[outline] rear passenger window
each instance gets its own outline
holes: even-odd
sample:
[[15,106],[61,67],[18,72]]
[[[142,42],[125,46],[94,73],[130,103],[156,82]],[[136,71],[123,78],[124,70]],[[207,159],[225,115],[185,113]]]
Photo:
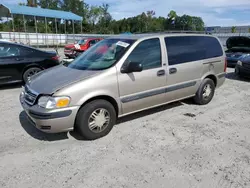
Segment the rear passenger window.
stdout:
[[222,56],[223,52],[220,44],[217,39],[213,37],[199,36],[179,36],[175,37],[166,37],[165,40],[166,45],[168,54],[168,59],[169,65],[173,65],[178,64],[205,59]]
[[28,48],[22,47],[20,47],[20,55],[23,56],[28,56],[32,54],[33,52],[33,50]]
[[131,53],[127,59],[128,61],[133,62],[137,62],[142,64],[143,66],[143,70],[156,68],[162,66],[161,63],[161,51],[160,40],[157,38],[153,38],[155,39],[149,39],[145,40],[138,44],[135,48]]

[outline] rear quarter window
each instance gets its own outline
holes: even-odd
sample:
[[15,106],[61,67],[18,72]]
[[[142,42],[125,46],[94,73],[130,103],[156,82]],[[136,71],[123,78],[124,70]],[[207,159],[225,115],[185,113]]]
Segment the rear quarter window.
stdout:
[[20,55],[23,56],[28,56],[33,54],[34,52],[35,51],[29,48],[24,47],[20,47]]
[[175,37],[167,37],[165,38],[166,48],[167,46],[168,59],[169,65],[172,65],[179,64],[211,58],[218,57],[222,56],[223,54],[222,48],[219,42],[216,38],[207,36],[177,36]]

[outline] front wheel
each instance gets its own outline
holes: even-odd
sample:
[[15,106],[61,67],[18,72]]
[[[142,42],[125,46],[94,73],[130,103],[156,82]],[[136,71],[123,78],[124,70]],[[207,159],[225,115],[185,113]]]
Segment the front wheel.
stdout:
[[27,83],[31,76],[32,76],[36,74],[42,70],[41,68],[36,67],[32,67],[28,69],[24,72],[23,76],[23,80],[26,84]]
[[215,91],[215,86],[214,81],[208,78],[207,78],[203,80],[194,98],[194,100],[197,104],[202,105],[208,104],[212,99],[214,95]]
[[85,139],[90,140],[94,140],[107,135],[112,129],[116,121],[116,112],[112,104],[105,100],[95,100],[88,103],[81,108],[78,113],[76,118],[76,122],[75,126],[77,130]]

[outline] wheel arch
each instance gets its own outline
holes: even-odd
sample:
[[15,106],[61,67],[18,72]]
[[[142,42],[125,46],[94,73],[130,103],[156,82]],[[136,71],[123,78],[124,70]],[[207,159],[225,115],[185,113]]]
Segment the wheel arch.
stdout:
[[218,81],[216,76],[212,74],[208,74],[210,75],[207,75],[204,79],[208,78],[212,80],[214,82],[215,86],[216,87],[217,87],[217,83]]
[[94,96],[84,101],[81,105],[78,111],[88,103],[92,101],[100,99],[105,100],[111,103],[115,109],[117,118],[120,112],[120,108],[118,102],[112,97],[108,95],[96,95],[98,96]]
[[43,70],[44,68],[41,66],[37,64],[30,64],[26,66],[25,66],[22,71],[22,77],[23,75],[28,69],[33,68],[39,68]]

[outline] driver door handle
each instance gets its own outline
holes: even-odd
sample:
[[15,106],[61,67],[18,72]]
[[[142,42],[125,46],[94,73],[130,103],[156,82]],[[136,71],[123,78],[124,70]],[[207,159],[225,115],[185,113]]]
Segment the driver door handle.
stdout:
[[160,70],[157,72],[157,76],[164,76],[165,74],[165,70]]
[[19,61],[24,60],[24,58],[17,58],[14,60]]

